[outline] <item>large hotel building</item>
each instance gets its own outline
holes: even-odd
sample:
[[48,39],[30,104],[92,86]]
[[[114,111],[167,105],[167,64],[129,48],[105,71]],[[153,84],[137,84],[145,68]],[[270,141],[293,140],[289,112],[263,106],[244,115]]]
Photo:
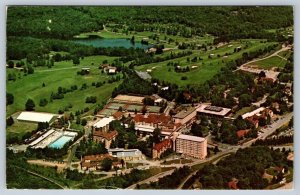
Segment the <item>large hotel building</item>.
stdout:
[[175,149],[177,153],[179,153],[187,155],[192,157],[201,159],[205,159],[207,155],[207,141],[206,139],[202,137],[192,136],[180,134],[180,135],[177,136],[176,140]]

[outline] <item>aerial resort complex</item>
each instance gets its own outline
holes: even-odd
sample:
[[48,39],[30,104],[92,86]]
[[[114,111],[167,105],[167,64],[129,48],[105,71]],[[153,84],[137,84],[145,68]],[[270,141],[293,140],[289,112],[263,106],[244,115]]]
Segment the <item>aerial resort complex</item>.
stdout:
[[7,6],[6,88],[6,184],[8,189],[166,189],[205,190],[209,189],[230,190],[253,190],[292,189],[294,172],[294,89],[294,27],[293,6],[184,6],[79,6]]

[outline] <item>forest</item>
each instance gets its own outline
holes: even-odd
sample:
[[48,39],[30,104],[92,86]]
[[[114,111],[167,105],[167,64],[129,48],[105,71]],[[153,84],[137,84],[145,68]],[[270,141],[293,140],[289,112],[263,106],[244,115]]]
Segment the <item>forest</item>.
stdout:
[[194,35],[202,36],[207,33],[220,37],[228,37],[233,39],[240,38],[269,38],[272,33],[265,31],[268,29],[275,29],[293,25],[293,11],[292,7],[270,7],[266,6],[246,7],[235,6],[231,7],[200,7],[185,7],[185,10],[180,7],[154,7],[150,6],[144,7],[139,6],[131,7],[70,7],[36,6],[34,7],[9,7],[7,18],[7,34],[10,36],[29,36],[65,39],[71,38],[75,35],[85,32],[98,31],[103,29],[103,24],[114,24],[115,31],[121,30],[126,31],[138,31],[165,32],[169,35],[180,35],[186,37],[190,37]]
[[267,147],[263,146],[252,147],[243,149],[239,149],[236,154],[230,156],[225,158],[219,162],[215,165],[211,164],[205,166],[197,172],[195,178],[199,179],[204,189],[228,189],[228,183],[234,178],[238,180],[237,187],[240,189],[262,189],[266,188],[269,184],[268,180],[263,177],[265,170],[271,167],[284,167],[288,169],[292,165],[286,160],[287,153],[283,153],[278,150],[273,150]]

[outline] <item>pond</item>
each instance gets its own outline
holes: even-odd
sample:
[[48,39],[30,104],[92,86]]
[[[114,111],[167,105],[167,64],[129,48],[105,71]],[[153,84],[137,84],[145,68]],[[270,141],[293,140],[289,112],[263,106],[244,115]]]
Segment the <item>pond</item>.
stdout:
[[141,42],[136,41],[133,45],[129,39],[120,38],[116,39],[102,38],[89,38],[87,39],[77,39],[73,40],[73,42],[81,44],[86,45],[97,47],[102,47],[106,48],[110,47],[114,47],[135,48],[141,48],[145,50],[152,47],[154,46],[150,44],[147,45],[143,44],[141,44]]

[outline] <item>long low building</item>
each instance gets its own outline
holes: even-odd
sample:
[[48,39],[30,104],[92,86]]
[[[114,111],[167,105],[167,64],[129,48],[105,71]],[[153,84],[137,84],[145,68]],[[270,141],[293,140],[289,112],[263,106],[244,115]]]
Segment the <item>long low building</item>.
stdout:
[[120,159],[124,159],[122,160],[126,161],[143,160],[144,158],[144,157],[142,153],[139,149],[129,149],[119,148],[115,148],[113,149],[108,149],[108,153],[113,157],[119,158]]
[[103,131],[107,131],[109,128],[109,123],[115,120],[113,117],[106,117],[104,118],[103,118],[97,122],[93,125],[93,129]]
[[197,111],[195,107],[190,107],[188,108],[183,110],[178,113],[174,116],[173,117],[175,123],[178,123],[185,124],[192,120],[192,119],[196,117],[197,113]]
[[224,117],[228,116],[231,111],[231,109],[230,108],[226,108],[214,106],[209,105],[205,104],[201,104],[197,109],[198,116],[199,115],[204,115],[210,117],[224,118]]
[[[155,127],[148,125],[135,125],[135,129],[138,135],[139,134],[152,135],[155,128]],[[164,136],[170,136],[172,133],[172,131],[161,131],[161,134]]]
[[261,107],[253,111],[246,113],[242,115],[242,119],[244,119],[250,117],[251,117],[258,114],[264,110],[266,109],[263,107]]
[[21,113],[17,118],[18,121],[33,122],[35,123],[44,122],[50,123],[54,121],[59,115],[55,114],[47,113],[38,112],[34,112],[24,111],[25,112],[21,112]]
[[175,150],[176,152],[196,158],[203,159],[205,159],[207,155],[207,139],[206,139],[202,137],[193,136],[181,134],[176,137],[175,146]]

